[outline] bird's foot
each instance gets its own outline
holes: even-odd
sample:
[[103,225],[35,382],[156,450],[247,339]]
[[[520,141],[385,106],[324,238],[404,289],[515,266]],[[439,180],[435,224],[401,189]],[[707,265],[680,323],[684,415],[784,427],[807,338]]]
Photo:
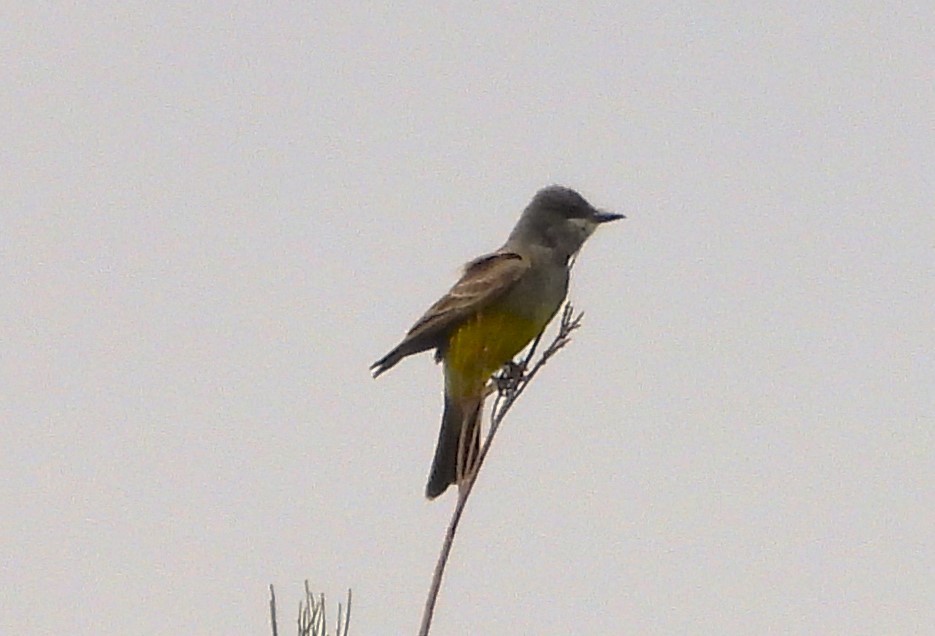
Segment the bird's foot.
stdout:
[[523,377],[525,372],[525,366],[517,363],[511,360],[504,365],[499,373],[494,379],[498,391],[501,395],[506,394],[516,389]]

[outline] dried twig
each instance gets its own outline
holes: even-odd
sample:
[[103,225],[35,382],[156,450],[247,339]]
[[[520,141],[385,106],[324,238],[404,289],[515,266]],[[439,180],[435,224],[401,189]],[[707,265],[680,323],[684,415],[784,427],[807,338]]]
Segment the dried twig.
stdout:
[[270,599],[269,603],[270,611],[270,615],[272,631],[273,636],[278,636],[278,629],[276,615],[276,604],[275,597],[274,588],[271,583],[269,587],[270,593]]
[[[312,593],[307,580],[305,580],[305,598],[299,605],[297,621],[297,630],[298,636],[328,636],[325,607],[325,599],[323,594],[316,595]],[[349,588],[345,607],[338,603],[338,613],[334,636],[347,636],[349,627],[352,594]],[[271,624],[273,636],[278,636],[278,628],[276,616],[276,603],[273,585],[270,585],[270,610]]]
[[[428,636],[445,567],[451,551],[455,534],[469,496],[498,428],[512,406],[542,367],[570,341],[571,334],[580,327],[583,313],[575,314],[570,302],[566,304],[563,310],[557,335],[533,366],[529,367],[536,349],[542,337],[542,332],[536,337],[520,364],[510,363],[492,379],[489,391],[497,393],[491,412],[491,425],[475,461],[470,461],[469,468],[460,473],[458,499],[446,532],[445,537],[433,576],[423,614],[419,636]],[[459,462],[465,453],[459,451]],[[461,446],[467,441],[462,438]]]

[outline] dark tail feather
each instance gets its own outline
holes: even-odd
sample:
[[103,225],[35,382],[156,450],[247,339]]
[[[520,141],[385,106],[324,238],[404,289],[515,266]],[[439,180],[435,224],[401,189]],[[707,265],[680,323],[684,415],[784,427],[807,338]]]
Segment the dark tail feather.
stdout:
[[477,458],[479,450],[479,436],[476,431],[483,400],[463,400],[459,403],[446,394],[442,422],[434,457],[426,489],[426,498],[434,499],[443,493],[449,485],[456,483],[457,473],[458,451],[462,428],[465,424],[469,427],[464,438],[470,445],[463,457]]

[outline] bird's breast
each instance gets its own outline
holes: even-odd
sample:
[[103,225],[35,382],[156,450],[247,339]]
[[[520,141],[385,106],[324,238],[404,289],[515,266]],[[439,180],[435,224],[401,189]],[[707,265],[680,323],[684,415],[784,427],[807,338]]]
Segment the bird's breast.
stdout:
[[491,375],[512,359],[542,331],[557,311],[567,293],[568,275],[566,268],[536,271],[535,267],[505,294],[467,319],[451,332],[444,356],[447,388],[454,394],[471,394],[477,391]]

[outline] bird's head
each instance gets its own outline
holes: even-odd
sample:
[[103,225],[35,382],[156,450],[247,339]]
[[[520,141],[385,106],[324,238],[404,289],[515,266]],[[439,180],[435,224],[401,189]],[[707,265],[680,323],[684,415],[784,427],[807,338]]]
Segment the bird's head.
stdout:
[[578,251],[586,240],[600,224],[624,218],[624,215],[601,210],[591,205],[575,190],[563,186],[553,185],[539,190],[523,213],[510,238],[512,241],[531,242],[548,247],[556,251],[556,255],[567,260]]

